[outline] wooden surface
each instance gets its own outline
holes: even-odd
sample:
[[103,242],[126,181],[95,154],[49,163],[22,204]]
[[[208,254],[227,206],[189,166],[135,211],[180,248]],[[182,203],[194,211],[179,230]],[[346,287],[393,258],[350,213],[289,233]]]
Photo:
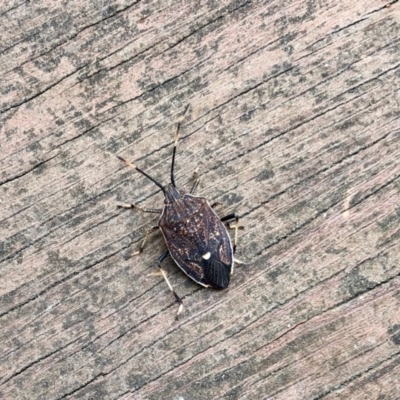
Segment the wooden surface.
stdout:
[[[41,1],[5,0],[0,4],[0,91],[1,95],[0,214],[0,397],[4,399],[336,399],[400,399],[400,2],[369,0],[186,1]],[[177,162],[177,185],[189,190],[196,166],[203,178],[197,194],[225,203],[228,212],[238,211],[245,229],[240,234],[237,256],[248,264],[236,267],[228,291],[205,290],[192,282],[169,260],[164,264],[173,285],[186,303],[180,321],[173,319],[178,308],[162,277],[154,275],[156,259],[166,248],[159,234],[151,238],[143,255],[132,257],[146,230],[157,222],[157,216],[117,209],[116,205],[130,201],[149,208],[162,206],[162,195],[155,185],[121,163],[114,155],[126,156],[162,182],[168,184],[173,135],[180,115],[188,102],[191,106],[183,124]]]

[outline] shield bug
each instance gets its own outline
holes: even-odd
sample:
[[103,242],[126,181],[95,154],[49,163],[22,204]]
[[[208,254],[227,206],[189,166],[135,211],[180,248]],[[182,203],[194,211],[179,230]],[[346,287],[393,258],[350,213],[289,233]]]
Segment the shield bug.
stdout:
[[[182,300],[173,289],[161,264],[169,254],[181,270],[190,278],[203,287],[211,287],[217,289],[224,289],[228,287],[235,262],[242,263],[234,258],[238,233],[238,217],[235,213],[219,218],[212,208],[222,203],[210,204],[205,198],[192,195],[199,184],[199,177],[196,171],[194,175],[195,181],[190,193],[186,194],[176,187],[174,176],[174,169],[176,152],[179,136],[181,121],[189,106],[187,106],[178,123],[174,139],[170,176],[171,182],[165,187],[138,167],[124,158],[116,156],[127,165],[135,169],[149,179],[163,191],[165,197],[163,209],[156,209],[142,208],[133,204],[118,206],[124,208],[137,209],[143,212],[160,213],[158,224],[147,231],[139,249],[134,255],[142,252],[149,235],[160,228],[168,250],[159,257],[157,264],[171,291],[179,304],[177,316],[181,313],[183,306]],[[226,227],[235,229],[234,241],[233,245]],[[236,225],[229,226],[234,220]]]

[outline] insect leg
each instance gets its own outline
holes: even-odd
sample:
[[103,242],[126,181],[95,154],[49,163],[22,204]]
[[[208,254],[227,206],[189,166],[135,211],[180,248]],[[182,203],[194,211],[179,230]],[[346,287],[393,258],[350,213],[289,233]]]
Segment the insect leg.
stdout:
[[200,177],[197,169],[196,169],[193,174],[193,179],[195,180],[191,189],[190,194],[193,194],[197,188],[200,182]]
[[[211,203],[211,208],[220,207],[222,210],[224,215],[226,215],[226,212],[224,204],[220,202],[216,202],[212,204]],[[231,219],[233,219],[232,217]],[[222,222],[222,219],[221,220]]]
[[150,234],[154,232],[160,228],[158,226],[154,226],[148,230],[147,231],[142,242],[140,247],[139,250],[134,253],[133,254],[133,255],[137,255],[141,253],[142,253],[143,250],[146,242]]
[[231,214],[229,214],[224,216],[224,217],[221,218],[221,222],[230,222],[234,220],[236,220],[237,217],[235,213]]
[[149,213],[156,213],[161,214],[162,210],[162,209],[147,208],[143,208],[138,206],[134,204],[122,204],[124,205],[120,205],[116,206],[119,208],[130,209],[134,209],[138,210],[142,212]]
[[[231,229],[235,229],[234,243],[233,246],[233,253],[237,252],[236,251],[236,248],[238,236],[238,230],[240,229],[244,229],[244,227],[243,226],[239,226],[239,217],[235,214],[230,214],[223,217],[221,218],[221,222],[227,222],[227,226]],[[237,264],[241,265],[245,264],[244,262],[236,258],[234,258],[234,262]],[[233,226],[230,225],[231,220],[232,221],[235,220],[235,225]]]
[[[235,214],[230,214],[226,215],[220,219],[222,223],[223,222],[227,222],[227,227],[230,229],[235,229],[235,234],[234,238],[233,251],[235,254],[238,235],[238,230],[244,228],[241,226],[239,226],[239,217],[234,213]],[[221,207],[223,210],[225,215],[225,209],[224,204],[219,202],[216,202],[211,205],[212,209],[213,208],[217,206]],[[235,225],[231,227],[230,223],[234,220],[235,220]]]
[[[227,222],[227,226],[231,229],[235,229],[233,249],[234,254],[236,251],[236,247],[238,235],[238,231],[239,229],[243,229],[243,227],[239,226],[239,219],[238,215],[234,214],[230,214],[223,217],[221,218],[221,222]],[[235,220],[235,225],[233,226],[230,225],[231,220],[232,221]]]
[[179,304],[178,312],[177,313],[176,317],[177,319],[183,309],[183,303],[181,299],[177,294],[173,288],[167,277],[165,270],[162,268],[161,264],[164,259],[169,255],[169,251],[164,252],[159,258],[157,262],[157,266],[158,266],[170,290],[173,294],[176,300]]

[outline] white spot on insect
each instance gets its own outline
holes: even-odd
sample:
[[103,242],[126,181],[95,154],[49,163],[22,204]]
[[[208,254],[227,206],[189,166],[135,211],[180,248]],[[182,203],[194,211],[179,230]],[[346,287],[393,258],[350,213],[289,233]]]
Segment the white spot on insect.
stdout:
[[211,257],[211,253],[209,252],[208,252],[203,255],[202,256],[203,259],[207,260]]

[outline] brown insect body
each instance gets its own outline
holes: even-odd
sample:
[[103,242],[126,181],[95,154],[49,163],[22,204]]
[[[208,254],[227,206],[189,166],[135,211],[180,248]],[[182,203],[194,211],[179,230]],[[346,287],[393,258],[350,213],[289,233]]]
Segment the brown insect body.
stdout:
[[228,287],[233,267],[233,251],[231,239],[224,224],[215,213],[205,198],[190,195],[181,193],[174,185],[170,184],[165,187],[165,205],[159,220],[158,225],[163,235],[170,254],[174,261],[185,274],[197,283],[203,286],[221,289]]
[[[235,260],[233,255],[236,247],[239,217],[235,214],[229,214],[219,219],[212,207],[222,204],[217,202],[211,206],[205,198],[193,196],[194,191],[198,185],[199,181],[198,173],[190,194],[182,193],[175,185],[174,174],[175,156],[179,135],[180,121],[176,130],[171,165],[171,183],[164,186],[138,167],[120,156],[116,156],[130,167],[135,169],[149,179],[163,191],[165,198],[163,209],[148,209],[139,207],[133,204],[121,207],[138,209],[144,212],[155,213],[161,213],[157,226],[147,231],[139,250],[135,254],[141,254],[149,234],[155,230],[160,229],[164,237],[168,250],[158,258],[157,264],[169,288],[180,305],[178,311],[177,316],[182,312],[183,302],[172,287],[161,264],[169,254],[181,270],[195,282],[205,287],[212,287],[216,289],[223,289],[228,287],[234,264]],[[235,238],[233,246],[231,239],[224,222],[231,228],[229,222],[235,220]],[[187,111],[188,105],[183,114]]]

